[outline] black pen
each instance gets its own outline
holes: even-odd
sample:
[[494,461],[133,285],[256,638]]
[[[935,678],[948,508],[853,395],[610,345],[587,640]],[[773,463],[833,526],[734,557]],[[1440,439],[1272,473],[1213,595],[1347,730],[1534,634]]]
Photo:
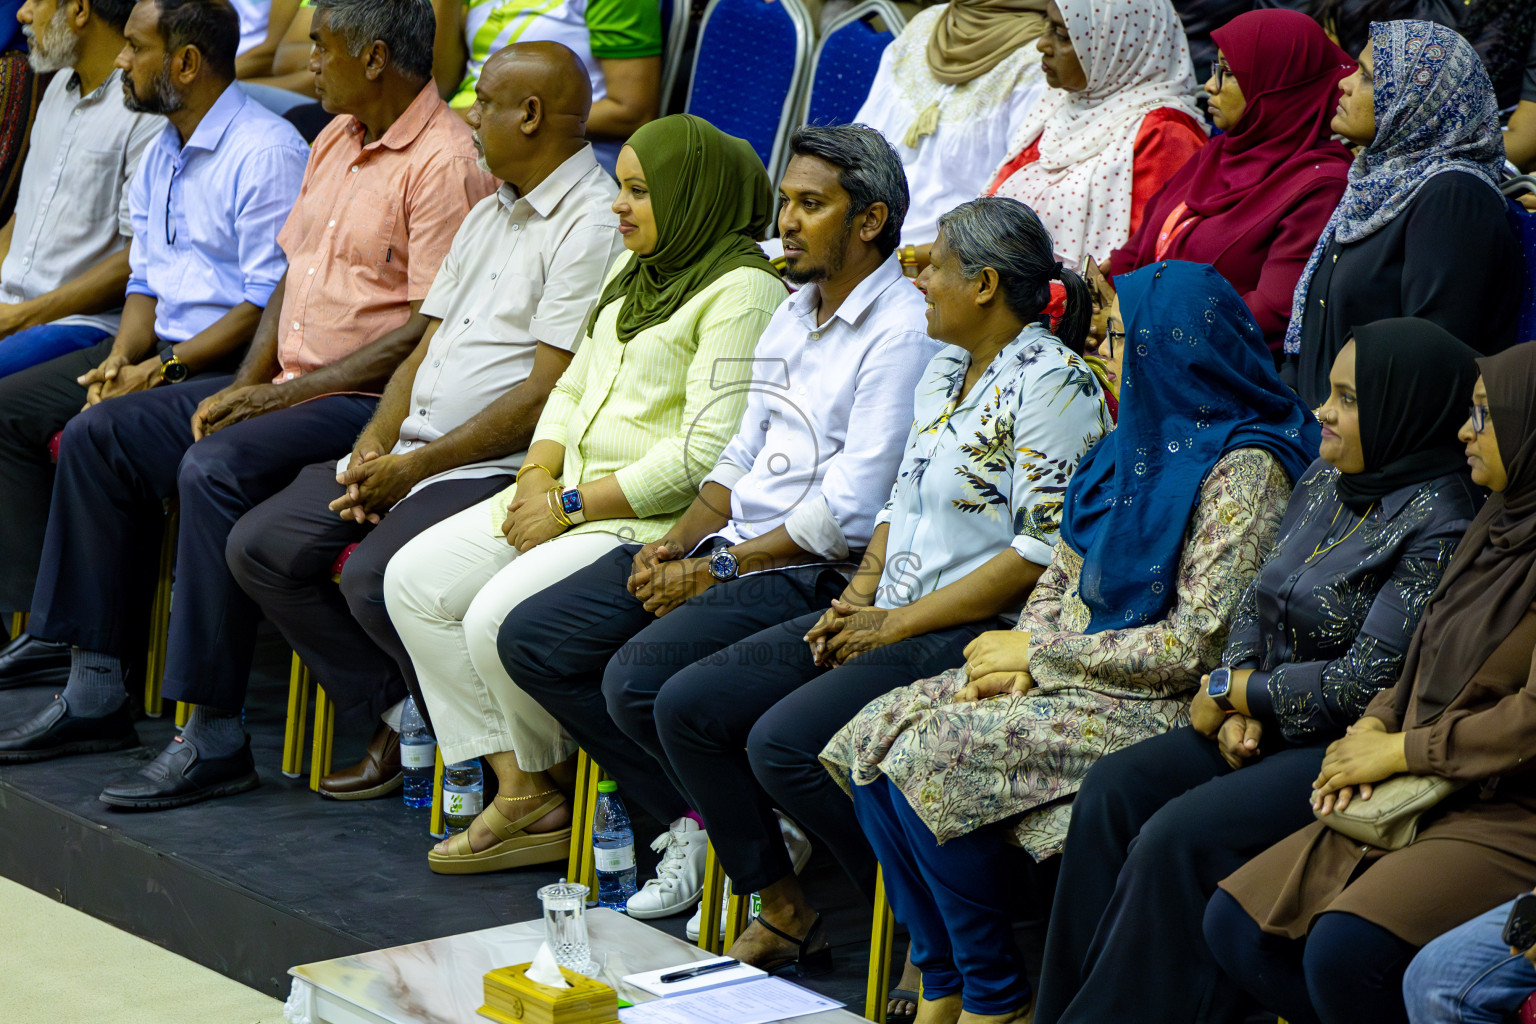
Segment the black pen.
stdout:
[[695,967],[660,975],[659,983],[668,984],[690,979],[706,974],[721,970],[728,969],[739,965],[739,961],[735,959],[729,959]]

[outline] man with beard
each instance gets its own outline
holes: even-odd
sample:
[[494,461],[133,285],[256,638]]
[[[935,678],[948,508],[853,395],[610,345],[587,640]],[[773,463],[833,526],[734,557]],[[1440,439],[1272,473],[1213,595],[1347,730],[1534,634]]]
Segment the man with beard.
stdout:
[[[140,2],[124,23],[126,42],[116,55],[124,103],[131,112],[167,115],[169,123],[144,150],[128,193],[132,238],[127,296],[115,336],[0,379],[0,560],[0,609],[25,610],[31,603],[48,515],[54,474],[47,443],[84,405],[214,370],[233,361],[250,339],[285,265],[276,234],[293,206],[308,150],[293,127],[230,89],[238,27],[233,11],[221,0],[166,0],[165,6]],[[57,670],[68,665],[68,647],[25,640],[0,652],[0,686],[63,681]],[[77,201],[73,181],[61,201]]]
[[[39,641],[73,648],[62,698],[0,738],[0,760],[33,760],[134,742],[123,690],[123,661],[131,616],[119,596],[133,578],[137,525],[166,498],[179,498],[182,515],[163,693],[197,706],[183,733],[147,769],[102,793],[103,802],[127,809],[160,809],[247,789],[258,782],[239,718],[254,647],[256,610],[231,578],[223,556],[230,529],[243,513],[288,483],[305,464],[345,453],[378,404],[373,394],[418,342],[427,321],[416,312],[467,210],[495,187],[492,178],[477,167],[469,130],[443,103],[430,79],[432,13],[427,0],[318,0],[312,33],[317,92],[337,118],[317,139],[298,199],[277,239],[288,261],[238,373],[177,381],[178,347],[163,348],[157,361],[167,386],[88,409],[66,428],[33,609],[32,633]],[[231,11],[210,0],[141,0],[128,24],[129,64],[140,64],[145,48],[135,31],[151,28],[158,12],[162,33],[173,41],[178,16],[200,6],[229,27]],[[179,92],[174,62],[158,76],[160,103],[174,111]],[[257,106],[226,80],[218,103],[237,109]],[[169,230],[195,232],[192,219]]]
[[5,249],[0,281],[0,377],[109,339],[117,329],[129,274],[128,244],[132,232],[127,189],[145,146],[165,128],[163,117],[128,111],[121,101],[121,74],[113,65],[124,44],[123,30],[134,0],[28,0],[17,15],[30,45],[28,61],[37,74],[57,72],[39,105],[21,178],[16,213],[0,237]]
[[[611,207],[617,189],[582,135],[593,99],[586,71],[573,51],[558,43],[539,41],[508,46],[486,61],[468,117],[484,167],[507,183],[466,218],[421,310],[431,324],[412,354],[393,375],[378,408],[345,461],[310,465],[290,486],[243,517],[230,536],[226,555],[235,578],[306,662],[328,694],[365,693],[373,710],[390,705],[361,762],[321,780],[321,796],[348,801],[384,795],[401,785],[397,703],[415,682],[412,661],[384,608],[384,569],[396,551],[423,530],[509,488],[552,387],[570,363],[611,261],[624,248]],[[352,542],[361,542],[345,564],[338,587],[330,579],[335,555]]]
[[[654,918],[685,911],[700,899],[707,836],[660,758],[651,711],[659,685],[683,668],[785,619],[825,608],[844,588],[891,488],[912,418],[914,386],[939,345],[926,334],[924,297],[903,277],[895,251],[909,200],[900,158],[879,133],[862,125],[801,126],[791,138],[792,157],[780,185],[778,222],[789,280],[805,285],[777,309],[755,350],[753,384],[739,431],[726,447],[690,508],[661,541],[626,545],[513,608],[502,625],[498,647],[509,676],[557,719],[628,796],[670,827],[652,846],[663,854],[657,873],[627,904],[631,917]],[[645,648],[633,659],[610,658],[627,643]]]

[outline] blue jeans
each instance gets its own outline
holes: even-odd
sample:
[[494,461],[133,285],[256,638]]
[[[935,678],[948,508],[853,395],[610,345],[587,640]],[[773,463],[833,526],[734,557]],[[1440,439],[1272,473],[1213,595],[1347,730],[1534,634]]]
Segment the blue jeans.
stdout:
[[1503,1024],[1536,989],[1536,968],[1523,956],[1511,956],[1501,937],[1513,901],[1495,908],[1449,932],[1424,947],[1409,967],[1402,984],[1411,1024]]
[[1010,918],[1000,894],[1010,875],[1002,827],[983,827],[941,845],[895,786],[883,778],[869,785],[851,787],[854,812],[879,860],[893,914],[910,932],[909,956],[922,973],[923,995],[931,1000],[961,993],[963,1009],[975,1015],[1000,1015],[1014,1011],[1028,1000],[1031,990],[1012,935]]
[[70,353],[93,346],[112,337],[109,333],[89,325],[45,324],[18,332],[0,341],[0,378]]

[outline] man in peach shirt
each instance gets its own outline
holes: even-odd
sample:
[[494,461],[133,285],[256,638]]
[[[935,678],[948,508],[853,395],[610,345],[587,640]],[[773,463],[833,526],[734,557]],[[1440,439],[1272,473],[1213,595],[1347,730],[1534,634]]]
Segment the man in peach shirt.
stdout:
[[259,614],[225,567],[225,546],[230,530],[244,512],[287,485],[304,465],[345,455],[377,405],[377,392],[421,338],[428,321],[417,312],[467,211],[497,186],[478,165],[469,128],[442,102],[430,77],[433,15],[426,0],[316,0],[311,63],[321,101],[336,117],[315,142],[296,205],[277,239],[289,261],[237,374],[187,376],[172,346],[163,346],[161,377],[150,390],[93,406],[71,423],[63,441],[30,631],[38,642],[70,645],[70,673],[62,699],[2,736],[0,761],[31,760],[136,744],[122,680],[132,614],[125,599],[147,535],[143,524],[164,498],[179,498],[181,519],[164,696],[197,705],[185,730],[146,768],[103,792],[102,801],[126,809],[161,809],[242,791],[259,784],[240,720]]

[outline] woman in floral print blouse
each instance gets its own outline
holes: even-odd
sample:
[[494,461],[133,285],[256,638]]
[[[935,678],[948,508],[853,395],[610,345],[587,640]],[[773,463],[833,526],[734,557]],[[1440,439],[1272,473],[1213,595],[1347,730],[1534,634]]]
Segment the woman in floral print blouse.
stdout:
[[893,691],[868,704],[828,745],[821,758],[836,780],[850,784],[856,814],[882,865],[891,905],[912,936],[911,958],[924,975],[917,1019],[925,1024],[1023,1020],[1034,1002],[1010,933],[1005,894],[1020,888],[1006,858],[1010,838],[1039,863],[1061,851],[1074,792],[1099,757],[1182,724],[1200,677],[1220,658],[1232,614],[1272,544],[1291,489],[1317,450],[1317,423],[1275,375],[1259,329],[1234,290],[1209,266],[1162,262],[1121,278],[1108,330],[1123,352],[1119,426],[1080,463],[1065,496],[1060,539],[1014,630],[984,633],[965,649],[966,665]]

